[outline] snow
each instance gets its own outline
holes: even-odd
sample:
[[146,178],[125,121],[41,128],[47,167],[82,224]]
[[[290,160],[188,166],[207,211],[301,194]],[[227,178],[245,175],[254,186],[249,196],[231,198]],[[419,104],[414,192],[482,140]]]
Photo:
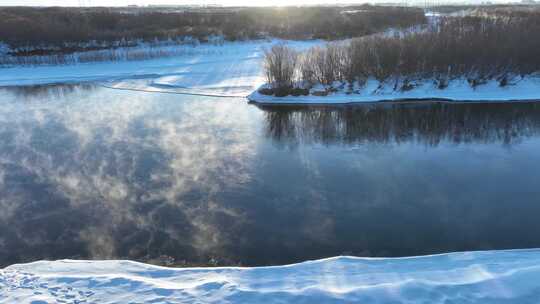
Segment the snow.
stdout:
[[[304,41],[259,40],[240,42],[227,42],[222,45],[204,44],[194,47],[189,47],[189,51],[179,51],[177,56],[136,61],[123,61],[84,63],[70,65],[20,66],[8,68],[0,68],[0,86],[13,86],[60,83],[98,82],[107,87],[117,89],[224,97],[247,97],[250,101],[265,104],[337,104],[417,99],[436,99],[450,101],[495,101],[540,100],[540,77],[528,77],[502,88],[494,80],[472,89],[465,80],[454,80],[443,90],[436,88],[432,81],[425,81],[412,90],[403,92],[393,90],[391,85],[385,85],[382,89],[378,89],[380,83],[373,79],[369,79],[365,87],[354,89],[358,93],[348,94],[346,87],[326,96],[297,96],[277,97],[262,95],[257,92],[257,88],[263,86],[265,81],[262,66],[263,50],[278,42],[284,42],[298,50],[305,50],[310,47],[324,43],[323,41]],[[184,50],[188,46],[178,46]]]
[[[98,62],[69,65],[21,66],[0,69],[0,86],[29,85],[59,83],[74,83],[90,81],[97,81],[104,82],[106,86],[121,89],[130,89],[155,92],[188,93],[216,96],[228,96],[245,97],[264,82],[262,63],[264,49],[276,43],[283,42],[296,49],[306,49],[317,44],[322,44],[321,40],[305,41],[260,40],[241,42],[227,42],[222,45],[205,44],[195,47],[190,47],[190,52],[183,52],[178,56],[137,61]],[[178,46],[183,49],[187,46]]]
[[[419,100],[432,100],[460,102],[483,102],[488,101],[492,102],[513,101],[521,101],[540,100],[540,76],[530,76],[514,81],[505,87],[501,87],[497,81],[490,81],[474,88],[469,85],[465,79],[452,80],[445,89],[438,89],[433,81],[426,81],[417,84],[414,89],[407,91],[394,90],[392,85],[386,84],[380,90],[380,83],[373,79],[368,80],[364,87],[355,87],[352,93],[347,93],[348,89],[346,84],[342,84],[342,88],[337,91],[326,96],[316,96],[312,95],[302,96],[291,96],[279,97],[263,95],[256,91],[249,95],[248,99],[253,102],[263,104],[340,104],[388,101]],[[315,87],[312,91],[322,89],[320,85]]]
[[216,268],[166,268],[129,261],[92,261],[76,260],[42,261],[26,264],[12,265],[0,271],[0,303],[105,303],[341,303],[483,303],[537,303],[540,298],[540,249],[467,252],[405,258],[360,258],[343,256],[291,265],[247,268],[232,267]]

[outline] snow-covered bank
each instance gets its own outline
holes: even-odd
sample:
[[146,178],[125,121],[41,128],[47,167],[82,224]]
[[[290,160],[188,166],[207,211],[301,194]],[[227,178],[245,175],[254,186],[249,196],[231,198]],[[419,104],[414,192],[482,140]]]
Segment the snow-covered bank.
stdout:
[[[259,40],[242,42],[227,42],[222,45],[205,44],[193,47],[177,56],[137,61],[122,61],[83,63],[71,65],[21,66],[0,69],[0,86],[38,85],[60,83],[101,82],[111,88],[155,92],[160,92],[223,97],[247,97],[251,101],[263,104],[340,104],[400,100],[431,99],[453,101],[501,101],[540,100],[540,75],[532,76],[522,79],[515,79],[507,86],[501,87],[497,81],[491,81],[473,88],[464,80],[454,80],[444,89],[439,89],[430,81],[416,83],[414,88],[406,91],[394,90],[394,85],[390,83],[381,87],[379,82],[370,79],[363,87],[357,85],[351,89],[344,83],[334,91],[325,96],[316,95],[278,97],[260,94],[256,89],[264,84],[265,80],[262,64],[263,58],[263,49],[284,41],[278,40],[269,41]],[[305,50],[313,46],[324,44],[319,39],[309,41],[286,41],[287,45],[297,50]],[[321,85],[311,89],[311,94],[324,89]]]
[[[189,47],[189,51],[178,56],[136,61],[95,62],[70,65],[28,66],[22,66],[0,69],[0,86],[11,86],[98,81],[106,82],[107,86],[122,89],[134,89],[155,92],[166,92],[195,93],[205,95],[227,95],[244,97],[254,90],[264,82],[262,66],[262,55],[263,49],[281,41],[277,40],[272,41],[260,40],[241,42],[227,42],[220,46],[207,44],[194,47]],[[297,49],[304,49],[323,42],[315,40],[311,41],[285,41],[290,46]]]
[[464,79],[451,81],[445,89],[439,89],[433,81],[427,81],[416,83],[414,88],[406,91],[394,90],[393,85],[389,84],[382,85],[374,79],[368,80],[364,86],[355,85],[352,89],[346,84],[335,84],[332,90],[319,85],[310,89],[309,95],[277,97],[272,95],[263,95],[258,90],[249,95],[248,99],[253,102],[263,104],[342,104],[387,101],[422,100],[494,102],[515,101],[525,101],[540,100],[540,76],[531,76],[522,79],[518,79],[503,87],[495,80],[473,87]]
[[489,303],[537,303],[540,298],[540,249],[524,250],[492,251],[455,253],[420,257],[379,259],[339,257],[283,266],[246,268],[165,268],[128,261],[86,261],[64,260],[52,262],[42,261],[33,263],[13,265],[0,271],[0,303],[80,303],[84,301],[91,303],[336,303]]

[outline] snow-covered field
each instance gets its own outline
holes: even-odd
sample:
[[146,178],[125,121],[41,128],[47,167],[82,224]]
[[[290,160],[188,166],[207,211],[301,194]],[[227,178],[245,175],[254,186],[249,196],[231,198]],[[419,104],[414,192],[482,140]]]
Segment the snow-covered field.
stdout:
[[[245,97],[264,82],[262,65],[263,49],[281,41],[276,40],[270,41],[261,40],[242,42],[226,42],[223,46],[206,44],[194,47],[183,55],[179,56],[136,61],[122,61],[83,63],[68,65],[30,66],[23,66],[0,69],[0,86],[27,85],[61,83],[75,83],[93,81],[103,82],[107,86],[122,89],[130,89],[156,92],[189,93],[216,96],[226,96]],[[304,49],[323,42],[319,41],[285,41],[289,46],[299,49]]]
[[0,271],[0,303],[219,303],[451,303],[508,303],[531,304],[540,302],[540,249],[522,250],[471,252],[455,253],[420,257],[377,259],[338,257],[284,266],[246,268],[165,268],[128,261],[86,261],[64,260],[51,262],[43,261],[33,263],[13,265]]
[[[497,81],[490,81],[474,88],[469,85],[465,79],[451,81],[446,89],[441,89],[437,88],[433,81],[425,81],[413,89],[408,91],[404,91],[394,90],[391,84],[384,85],[381,90],[379,82],[373,79],[369,80],[363,87],[356,87],[350,90],[346,84],[341,84],[342,88],[338,89],[336,93],[330,93],[326,96],[317,96],[313,95],[301,96],[292,96],[278,97],[267,95],[263,95],[256,91],[249,95],[248,99],[253,102],[264,104],[341,104],[386,101],[414,100],[423,99],[427,100],[464,101],[480,102],[485,101],[493,102],[512,101],[521,101],[540,100],[540,76],[532,76],[517,80],[502,88]],[[325,89],[321,86],[311,88],[311,92]]]

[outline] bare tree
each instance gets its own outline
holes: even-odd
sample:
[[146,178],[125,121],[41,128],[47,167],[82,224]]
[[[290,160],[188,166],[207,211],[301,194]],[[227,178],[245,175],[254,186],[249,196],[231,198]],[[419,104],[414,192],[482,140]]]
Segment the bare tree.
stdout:
[[264,50],[264,63],[267,82],[272,85],[273,88],[277,90],[287,90],[292,88],[295,78],[298,61],[298,53],[293,49],[282,43],[273,46],[269,49]]

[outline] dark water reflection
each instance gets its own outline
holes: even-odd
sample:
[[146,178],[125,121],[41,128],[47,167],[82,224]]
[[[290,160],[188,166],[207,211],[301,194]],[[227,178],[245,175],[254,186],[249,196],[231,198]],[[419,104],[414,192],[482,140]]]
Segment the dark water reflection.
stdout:
[[251,106],[244,101],[116,91],[90,86],[54,86],[0,90],[0,265],[43,259],[76,258],[126,258],[161,264],[188,265],[255,265],[278,264],[342,254],[369,256],[402,256],[461,250],[540,247],[540,223],[537,219],[540,205],[540,104],[468,104],[394,105],[294,108]]
[[319,142],[328,145],[336,144],[379,143],[406,143],[412,141],[435,147],[441,142],[462,143],[489,143],[498,142],[509,145],[524,138],[538,134],[540,129],[540,105],[534,103],[518,104],[456,104],[436,103],[434,104],[394,104],[330,107],[275,107],[263,106],[267,122],[266,135],[279,142],[290,144]]

